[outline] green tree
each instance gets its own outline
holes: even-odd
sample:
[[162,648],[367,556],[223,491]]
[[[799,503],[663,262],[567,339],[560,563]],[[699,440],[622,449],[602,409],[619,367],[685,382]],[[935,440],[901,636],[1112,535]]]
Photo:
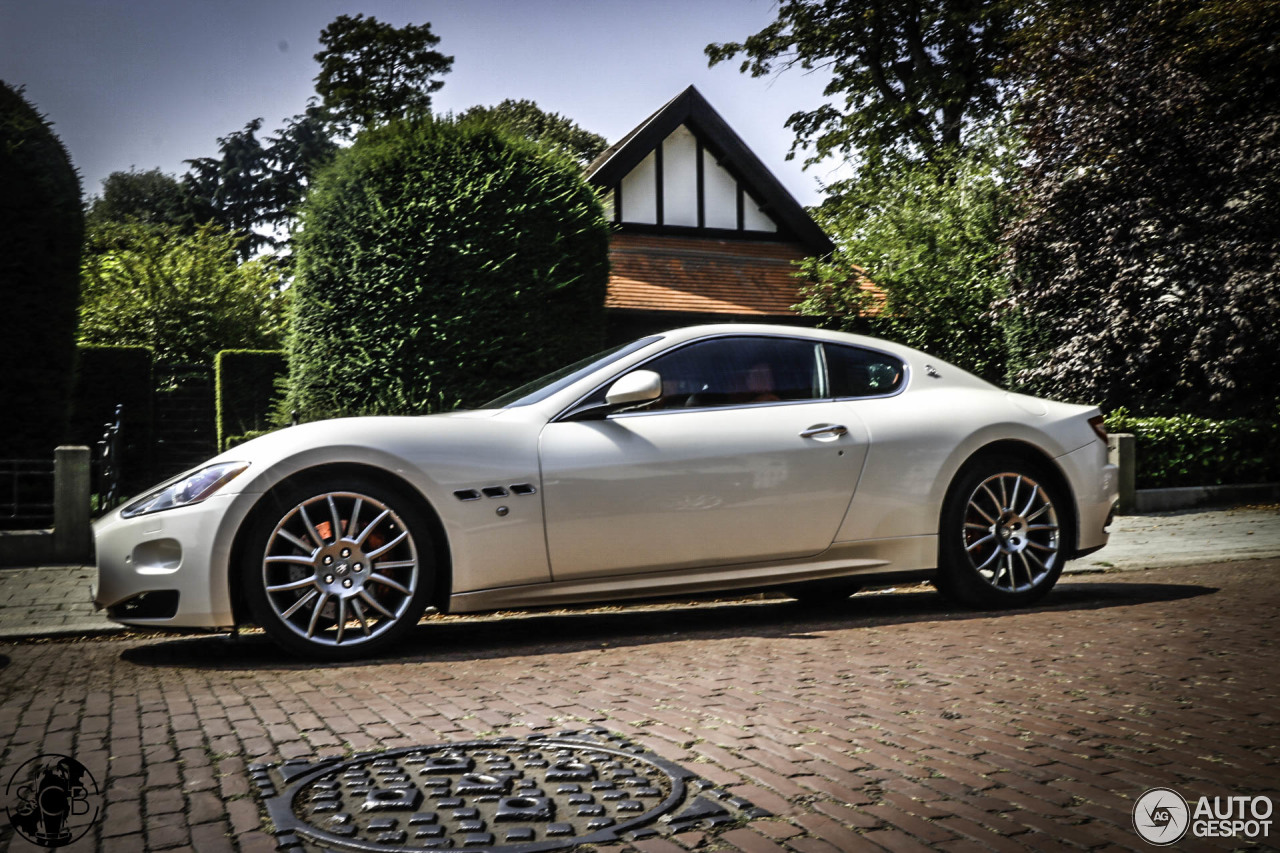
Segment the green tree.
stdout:
[[[815,217],[838,245],[832,258],[810,259],[804,264],[811,281],[803,290],[802,313],[818,316],[847,330],[875,334],[923,349],[996,382],[1004,377],[1005,347],[1002,332],[991,317],[991,304],[1008,293],[1000,238],[1011,211],[1009,178],[1015,172],[1014,150],[988,135],[962,155],[872,172],[852,181],[815,211]],[[875,289],[865,287],[869,278]]]
[[48,457],[66,430],[74,358],[79,266],[84,224],[80,182],[66,150],[47,121],[21,92],[0,80],[0,287],[6,303],[0,315],[0,370],[11,415],[5,418],[0,452],[9,457]]
[[238,348],[267,348],[279,345],[284,323],[284,299],[279,291],[279,272],[270,258],[239,262],[239,237],[211,224],[199,226],[188,236],[171,226],[109,223],[91,236],[90,243],[97,250],[86,254],[82,271],[83,303],[81,309],[80,337],[81,343],[141,346],[150,347],[161,361],[208,361],[218,350]]
[[330,116],[313,102],[304,113],[286,120],[285,126],[264,140],[258,138],[263,119],[254,119],[242,129],[218,140],[219,156],[188,160],[189,170],[184,179],[184,189],[189,196],[213,211],[213,220],[232,232],[242,236],[241,257],[247,259],[263,248],[279,249],[283,246],[300,204],[315,173],[329,162],[338,146],[329,132]]
[[202,200],[215,211],[214,221],[242,236],[241,255],[245,260],[265,248],[276,250],[285,248],[300,205],[315,174],[333,158],[339,137],[353,138],[359,130],[404,117],[430,113],[431,95],[444,84],[436,78],[450,71],[453,60],[432,49],[440,42],[428,23],[397,28],[371,17],[340,15],[321,32],[322,51],[314,55],[321,68],[315,80],[317,95],[302,113],[286,120],[273,136],[260,137],[264,119],[257,117],[240,130],[218,139],[218,156],[191,159],[183,184],[191,197]]
[[212,206],[205,200],[193,195],[184,183],[158,169],[141,172],[133,170],[113,172],[102,181],[102,194],[91,199],[86,216],[86,224],[91,229],[108,222],[134,222],[175,226],[185,233],[191,233],[197,225],[211,220],[215,214]]
[[514,386],[598,349],[602,342],[608,232],[600,202],[574,160],[495,129],[424,118],[366,131],[319,178],[303,206],[288,346],[290,372],[285,410],[297,409],[307,419],[358,414],[418,414],[483,402]]
[[355,16],[341,15],[321,31],[320,40],[325,48],[313,56],[321,66],[315,82],[321,105],[348,133],[396,119],[430,115],[431,95],[444,85],[438,78],[452,70],[453,58],[433,50],[441,39],[432,32],[430,23],[396,27],[359,14]]
[[539,108],[535,101],[506,99],[495,107],[473,106],[457,116],[459,122],[491,126],[503,129],[569,155],[585,166],[608,147],[607,139],[584,129],[568,118],[556,113],[548,113]]
[[318,172],[330,162],[339,147],[330,130],[330,115],[312,99],[303,113],[286,120],[285,125],[269,138],[266,150],[270,171],[267,208],[264,220],[275,229],[286,229],[294,220],[308,188]]
[[219,156],[188,160],[189,170],[183,182],[192,197],[204,200],[216,213],[215,221],[228,231],[240,237],[240,256],[246,259],[265,245],[274,245],[274,237],[255,229],[269,227],[275,224],[272,185],[273,174],[270,155],[258,136],[262,123],[262,118],[256,118],[245,125],[243,129],[218,139]]
[[1280,16],[1267,0],[1127,0],[1083,3],[1063,0],[1045,5],[1028,35],[1023,71],[1030,83],[1023,109],[1032,164],[1024,182],[1023,215],[1009,233],[1011,293],[1002,313],[1012,333],[1012,379],[1032,390],[1152,414],[1189,413],[1212,417],[1275,413],[1280,367],[1280,58]]
[[889,159],[926,160],[952,155],[964,142],[966,132],[999,116],[1007,93],[1000,79],[1015,23],[1015,4],[1006,0],[874,0],[781,0],[775,21],[740,43],[709,44],[705,49],[712,65],[743,55],[740,71],[757,77],[788,69],[820,70],[832,75],[823,94],[839,101],[792,114],[787,123],[796,133],[796,148],[813,149],[810,163],[834,154],[855,154],[871,168]]

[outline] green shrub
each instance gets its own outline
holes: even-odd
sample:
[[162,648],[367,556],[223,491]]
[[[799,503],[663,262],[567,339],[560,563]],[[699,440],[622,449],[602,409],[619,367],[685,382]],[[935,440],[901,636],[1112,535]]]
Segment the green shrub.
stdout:
[[283,350],[222,350],[215,356],[217,446],[221,452],[231,446],[233,438],[243,441],[246,433],[262,433],[270,423],[277,379],[288,371]]
[[153,402],[153,352],[143,347],[83,345],[78,348],[68,441],[73,444],[87,445],[96,450],[96,445],[103,437],[106,424],[115,422],[117,405],[123,407],[121,470],[127,494],[151,485],[151,465]]
[[1136,484],[1138,488],[1154,488],[1271,482],[1280,481],[1280,422],[1248,419],[1213,420],[1183,415],[1168,417],[1137,417],[1122,408],[1114,411],[1107,417],[1107,429],[1114,433],[1133,433],[1136,437]]
[[269,429],[251,431],[241,435],[230,435],[225,438],[225,445],[222,449],[225,451],[244,443],[268,434],[275,430]]
[[286,295],[279,291],[281,266],[269,256],[240,262],[239,253],[242,237],[211,224],[199,225],[188,235],[175,226],[134,222],[102,224],[89,234],[88,249],[82,268],[82,299],[79,334],[82,343],[149,346],[156,352],[158,361],[208,364],[218,350],[237,348],[269,348],[279,346],[284,328]]
[[0,275],[5,303],[0,315],[0,368],[8,411],[0,437],[0,453],[7,457],[46,458],[65,437],[75,352],[80,258],[84,227],[79,178],[65,149],[46,121],[19,91],[0,81]]
[[302,211],[288,348],[290,372],[283,411],[298,410],[304,420],[355,414],[416,414],[481,403],[528,380],[599,349],[603,342],[608,230],[598,198],[573,161],[492,129],[425,120],[395,124],[364,134],[317,178]]

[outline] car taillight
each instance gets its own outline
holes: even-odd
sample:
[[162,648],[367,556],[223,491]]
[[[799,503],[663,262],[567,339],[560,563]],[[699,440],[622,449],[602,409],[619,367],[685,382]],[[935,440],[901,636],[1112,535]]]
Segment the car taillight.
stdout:
[[1108,441],[1108,434],[1106,429],[1104,416],[1099,415],[1089,419],[1088,423],[1095,433],[1105,445]]

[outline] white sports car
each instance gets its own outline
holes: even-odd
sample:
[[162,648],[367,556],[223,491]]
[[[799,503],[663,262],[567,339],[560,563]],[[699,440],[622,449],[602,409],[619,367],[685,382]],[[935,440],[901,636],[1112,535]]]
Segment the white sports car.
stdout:
[[922,352],[866,337],[789,327],[725,325],[684,329],[618,346],[509,393],[483,409],[420,417],[369,417],[325,421],[288,428],[239,446],[125,504],[95,524],[99,576],[94,599],[115,621],[136,626],[217,629],[252,621],[284,648],[316,657],[349,658],[392,644],[416,624],[428,606],[452,613],[749,589],[777,588],[802,599],[846,596],[870,581],[930,576],[945,594],[976,607],[1023,606],[1048,592],[1068,560],[1103,547],[1118,494],[1099,409],[1011,394]]

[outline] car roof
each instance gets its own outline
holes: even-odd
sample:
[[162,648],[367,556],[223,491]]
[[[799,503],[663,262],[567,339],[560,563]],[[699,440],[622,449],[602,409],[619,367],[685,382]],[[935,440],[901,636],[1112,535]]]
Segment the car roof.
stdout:
[[667,344],[683,342],[700,338],[721,335],[757,335],[784,336],[861,346],[888,352],[908,361],[925,356],[922,352],[893,342],[874,337],[826,329],[779,324],[751,323],[721,323],[700,325],[678,328],[662,333],[661,337]]

